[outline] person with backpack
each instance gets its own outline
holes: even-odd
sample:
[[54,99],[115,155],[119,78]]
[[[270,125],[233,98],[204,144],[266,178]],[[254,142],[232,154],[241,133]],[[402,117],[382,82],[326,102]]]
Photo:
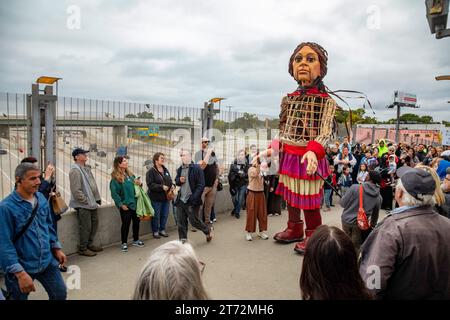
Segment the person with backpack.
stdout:
[[360,193],[362,190],[362,197],[363,201],[362,206],[369,221],[370,218],[370,226],[373,230],[377,223],[382,200],[379,185],[382,179],[378,171],[369,171],[364,182],[361,184],[355,184],[346,192],[340,202],[340,204],[344,209],[341,216],[342,228],[346,234],[350,237],[357,250],[359,249],[369,231],[365,233],[361,230],[357,224],[357,220],[358,208],[361,206],[360,201]]
[[34,280],[41,282],[51,300],[65,300],[67,296],[67,288],[57,265],[65,265],[67,258],[62,250],[55,231],[48,202],[39,191],[41,173],[39,168],[31,163],[20,163],[15,170],[15,177],[16,189],[0,203],[0,267],[5,273],[5,283],[11,298],[15,300],[27,300],[30,292],[36,291]]

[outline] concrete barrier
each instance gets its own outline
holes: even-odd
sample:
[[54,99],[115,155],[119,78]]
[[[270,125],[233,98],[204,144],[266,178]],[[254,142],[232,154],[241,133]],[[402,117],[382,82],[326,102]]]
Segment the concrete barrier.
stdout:
[[[103,206],[98,209],[99,227],[94,242],[95,245],[99,245],[105,247],[120,243],[121,239],[120,233],[121,221],[119,211],[116,206]],[[75,210],[71,210],[62,215],[62,219],[58,223],[58,237],[62,245],[66,255],[78,252],[79,236],[79,226],[76,215]],[[233,207],[228,186],[224,186],[223,190],[217,193],[215,204],[214,206],[216,214],[226,213],[231,211]],[[167,229],[177,233],[173,212],[173,206],[170,206],[169,218],[167,225]],[[141,221],[140,226],[140,235],[146,235],[151,234],[151,226],[149,221]],[[130,226],[130,238],[132,232]]]

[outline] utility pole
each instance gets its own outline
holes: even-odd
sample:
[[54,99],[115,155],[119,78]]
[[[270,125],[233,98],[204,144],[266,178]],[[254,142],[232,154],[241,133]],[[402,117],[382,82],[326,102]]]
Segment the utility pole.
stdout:
[[[202,135],[206,135],[210,139],[212,138],[210,129],[213,129],[213,122],[214,114],[219,113],[220,113],[220,102],[227,98],[213,98],[208,101],[204,103],[204,107],[202,110]],[[215,102],[219,102],[219,108],[217,109],[214,108],[214,103],[217,103]]]
[[229,110],[229,115],[228,113],[229,117],[228,115],[229,121],[228,121],[229,123],[228,128],[230,131],[231,127],[231,108],[233,108],[233,106],[227,106],[227,107]]
[[[47,162],[51,162],[56,167],[56,110],[58,86],[58,82],[61,78],[42,76],[37,79],[35,84],[32,84],[32,94],[28,95],[27,104],[27,108],[28,128],[28,153],[35,157],[38,161],[39,167],[45,169]],[[47,84],[43,90],[39,89],[39,84]],[[56,95],[53,94],[53,86],[56,82]],[[43,131],[43,126],[46,130]],[[41,143],[43,139],[43,145]]]

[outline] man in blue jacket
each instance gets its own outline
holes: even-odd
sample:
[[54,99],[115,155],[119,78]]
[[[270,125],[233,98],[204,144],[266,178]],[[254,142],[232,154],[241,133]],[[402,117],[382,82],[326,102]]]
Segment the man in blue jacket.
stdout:
[[199,165],[193,163],[190,152],[186,150],[182,150],[180,153],[182,164],[177,170],[177,174],[175,179],[176,185],[181,187],[178,193],[175,205],[177,206],[178,226],[179,239],[186,242],[187,238],[188,226],[187,222],[188,218],[193,227],[202,231],[206,235],[206,239],[209,243],[212,239],[212,229],[200,220],[198,216],[199,210],[202,203],[201,197],[205,186],[203,171]]
[[15,170],[16,189],[0,203],[0,266],[5,272],[5,282],[9,293],[14,300],[26,300],[30,292],[35,291],[34,278],[42,283],[51,300],[66,300],[67,290],[59,269],[57,265],[65,265],[67,259],[62,250],[55,231],[48,202],[42,194],[38,192],[41,174],[38,167],[30,163],[21,163]]

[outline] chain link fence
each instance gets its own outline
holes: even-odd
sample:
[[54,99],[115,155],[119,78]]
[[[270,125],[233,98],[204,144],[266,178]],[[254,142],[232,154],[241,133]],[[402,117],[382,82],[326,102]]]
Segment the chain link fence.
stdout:
[[[56,127],[56,178],[57,186],[68,204],[70,193],[69,171],[74,162],[71,154],[74,148],[79,147],[90,151],[88,163],[92,168],[104,204],[112,204],[109,188],[110,176],[114,157],[119,154],[129,155],[129,168],[145,182],[146,171],[152,164],[151,159],[156,152],[165,153],[166,165],[173,178],[180,163],[179,152],[181,148],[189,149],[193,154],[200,149],[200,142],[203,135],[201,131],[202,109],[184,106],[175,106],[67,97],[58,97]],[[270,139],[278,133],[278,118],[270,116],[221,110],[214,118],[214,129],[212,133],[212,144],[221,162],[222,174],[226,176],[228,167],[240,149],[247,148],[254,144],[260,149],[265,149]],[[0,193],[3,200],[14,188],[14,170],[21,160],[28,155],[28,127],[32,122],[27,116],[27,94],[7,93],[0,93],[0,159],[1,176]]]

